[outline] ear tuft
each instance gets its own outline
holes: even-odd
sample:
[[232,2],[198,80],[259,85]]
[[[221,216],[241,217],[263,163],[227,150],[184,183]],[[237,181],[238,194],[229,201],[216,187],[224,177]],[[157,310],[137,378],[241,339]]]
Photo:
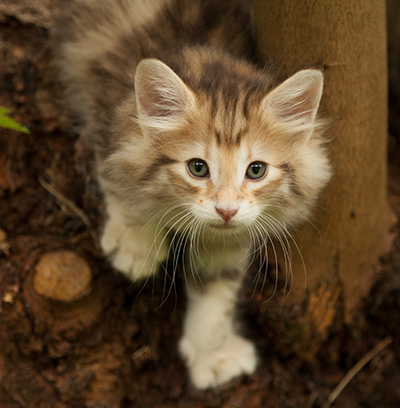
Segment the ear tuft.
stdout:
[[145,127],[161,130],[165,130],[177,128],[181,125],[185,115],[194,105],[194,96],[192,92],[175,73],[167,65],[156,59],[144,59],[138,64],[135,75],[135,86],[138,115],[139,124]]
[[319,70],[311,69],[303,70],[295,74],[281,84],[265,97],[263,101],[263,109],[275,119],[292,128],[294,132],[306,134],[308,138],[311,135],[315,126],[315,120],[321,97],[323,88],[323,75]]

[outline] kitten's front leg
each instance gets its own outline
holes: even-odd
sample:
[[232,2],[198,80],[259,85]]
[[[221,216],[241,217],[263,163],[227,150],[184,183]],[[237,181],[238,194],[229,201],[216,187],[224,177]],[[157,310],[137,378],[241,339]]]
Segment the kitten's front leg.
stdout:
[[158,231],[155,225],[137,221],[128,220],[124,214],[124,210],[117,199],[108,197],[106,201],[107,205],[107,212],[109,217],[106,221],[100,244],[103,251],[110,260],[113,267],[124,274],[133,281],[147,278],[156,272],[160,263],[166,259],[168,248],[162,231]]
[[185,361],[190,372],[192,382],[199,390],[220,385],[242,374],[250,374],[254,372],[257,363],[256,352],[253,344],[236,333],[234,326],[234,317],[236,298],[241,282],[241,272],[235,276],[226,277],[222,276],[215,280],[199,283],[198,288],[194,282],[190,283],[188,289],[189,303],[184,325],[184,334],[179,345],[180,352]]

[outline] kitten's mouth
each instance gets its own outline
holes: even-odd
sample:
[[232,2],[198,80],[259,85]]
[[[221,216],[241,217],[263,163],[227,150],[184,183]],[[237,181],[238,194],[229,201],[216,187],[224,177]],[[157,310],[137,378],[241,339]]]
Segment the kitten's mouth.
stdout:
[[237,229],[238,225],[234,223],[230,222],[220,222],[222,223],[216,222],[208,224],[214,229],[221,230],[232,230]]

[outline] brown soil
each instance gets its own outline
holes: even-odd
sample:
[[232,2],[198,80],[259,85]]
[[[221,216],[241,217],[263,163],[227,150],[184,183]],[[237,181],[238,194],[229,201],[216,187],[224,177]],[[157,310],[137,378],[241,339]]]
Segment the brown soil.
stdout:
[[[198,392],[189,384],[186,371],[177,353],[176,345],[180,335],[185,302],[184,290],[177,284],[168,297],[163,290],[171,285],[160,277],[144,287],[133,285],[111,269],[94,243],[101,220],[101,202],[86,163],[90,156],[81,145],[69,122],[52,65],[48,29],[50,22],[49,11],[56,0],[1,0],[0,6],[0,106],[11,108],[13,117],[30,128],[30,135],[0,129],[0,406],[5,408],[34,407],[130,407],[250,408],[261,407],[321,408],[338,382],[378,343],[389,336],[388,345],[357,373],[331,406],[389,408],[400,407],[400,241],[398,224],[393,228],[394,240],[392,252],[383,258],[377,269],[377,281],[356,322],[333,333],[314,363],[304,363],[296,356],[295,345],[285,343],[285,328],[279,318],[279,306],[272,301],[265,303],[265,293],[260,289],[254,297],[250,286],[244,291],[241,307],[249,336],[257,341],[261,362],[256,373],[248,378],[240,378],[217,390]],[[390,158],[390,205],[400,217],[400,177],[398,119],[391,121]],[[73,280],[63,279],[69,272],[62,273],[50,282],[46,271],[56,269],[61,256],[75,275]],[[392,91],[392,99],[398,103],[398,98]]]

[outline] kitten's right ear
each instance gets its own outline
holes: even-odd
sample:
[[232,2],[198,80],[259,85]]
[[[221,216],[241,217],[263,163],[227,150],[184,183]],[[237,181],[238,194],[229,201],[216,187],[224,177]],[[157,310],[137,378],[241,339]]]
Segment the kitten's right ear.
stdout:
[[151,128],[155,130],[171,130],[180,127],[185,114],[195,105],[195,99],[193,93],[175,73],[167,65],[156,59],[144,59],[137,66],[135,77],[135,85],[139,124],[147,128]]

